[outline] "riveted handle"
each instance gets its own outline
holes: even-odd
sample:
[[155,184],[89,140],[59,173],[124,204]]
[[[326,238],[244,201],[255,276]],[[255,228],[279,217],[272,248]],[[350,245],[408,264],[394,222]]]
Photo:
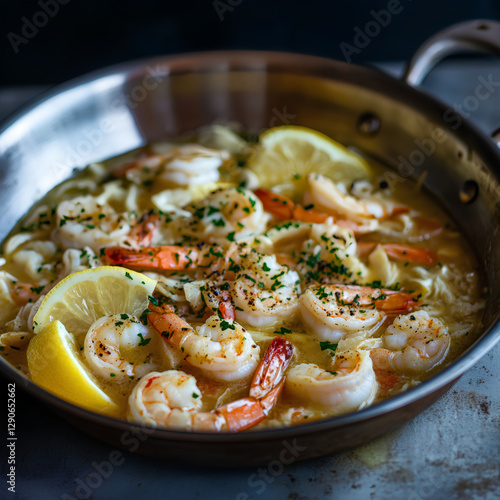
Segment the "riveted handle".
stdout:
[[422,44],[409,64],[403,77],[404,81],[413,86],[419,86],[433,67],[449,55],[465,52],[485,52],[500,57],[500,22],[489,20],[475,20],[456,24],[438,33]]
[[[402,78],[408,85],[419,86],[436,64],[451,55],[466,52],[484,52],[500,57],[500,22],[489,20],[473,20],[454,25],[441,31],[422,44],[410,62]],[[500,128],[491,134],[493,139],[500,147]]]

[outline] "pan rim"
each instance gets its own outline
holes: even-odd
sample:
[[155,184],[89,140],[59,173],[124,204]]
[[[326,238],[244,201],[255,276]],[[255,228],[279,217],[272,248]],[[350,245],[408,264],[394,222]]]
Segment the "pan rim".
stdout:
[[[446,105],[434,97],[376,69],[350,64],[321,57],[285,52],[255,51],[207,51],[134,60],[99,69],[45,90],[11,113],[0,122],[0,140],[7,131],[40,106],[57,96],[100,79],[114,76],[139,74],[148,66],[165,64],[165,72],[170,65],[174,67],[172,72],[166,72],[165,76],[193,73],[193,69],[178,72],[184,61],[203,59],[204,63],[195,72],[220,72],[244,70],[249,71],[269,71],[267,64],[275,64],[277,68],[286,66],[287,60],[294,60],[296,73],[306,76],[320,76],[331,79],[333,75],[329,71],[337,73],[339,69],[362,74],[377,74],[384,82],[389,82],[397,88],[416,97],[428,106],[446,109]],[[416,387],[362,410],[290,427],[256,430],[247,433],[233,434],[194,433],[158,428],[147,428],[155,438],[167,440],[197,442],[242,442],[293,437],[351,425],[375,418],[411,404],[455,381],[500,341],[500,314],[498,314],[489,328],[463,353],[440,371]],[[141,425],[98,414],[74,405],[52,394],[35,384],[2,358],[0,362],[0,372],[17,383],[30,394],[61,411],[95,423],[125,431],[132,428],[141,429]],[[482,143],[482,148],[498,161],[489,165],[489,170],[500,179],[500,152],[494,143],[474,125],[464,119],[462,132],[471,134]],[[216,63],[227,62],[229,57],[231,66],[217,69]],[[255,63],[255,68],[249,67],[249,61]],[[314,65],[316,72],[309,71]],[[318,64],[325,73],[321,74]]]

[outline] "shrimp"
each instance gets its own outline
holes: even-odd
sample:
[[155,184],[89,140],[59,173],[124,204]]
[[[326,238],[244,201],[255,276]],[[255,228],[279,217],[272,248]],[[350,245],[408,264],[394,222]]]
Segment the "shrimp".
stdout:
[[411,246],[400,244],[385,244],[373,242],[359,242],[357,246],[358,255],[369,255],[379,244],[389,257],[396,260],[400,260],[408,262],[423,264],[433,265],[437,263],[437,257],[433,252],[425,248]]
[[297,263],[299,271],[307,280],[328,283],[340,281],[355,275],[360,279],[368,279],[369,270],[359,259],[356,254],[357,244],[353,232],[349,229],[333,224],[313,224],[308,239],[304,241]]
[[261,200],[265,209],[277,217],[288,220],[295,220],[314,223],[323,223],[330,219],[333,221],[333,216],[328,214],[305,208],[300,205],[295,203],[290,199],[285,196],[273,192],[269,190],[260,188],[254,191],[255,195]]
[[254,192],[261,200],[266,211],[279,218],[287,220],[293,220],[317,224],[330,223],[335,223],[339,226],[349,229],[356,233],[362,233],[374,231],[378,226],[378,222],[374,220],[369,221],[365,220],[362,224],[343,218],[336,217],[333,213],[328,213],[315,209],[313,204],[305,207],[295,203],[290,199],[285,196],[278,194],[266,189],[258,189]]
[[13,280],[10,285],[11,289],[11,297],[14,303],[18,306],[24,306],[36,302],[44,292],[46,293],[51,287],[48,285],[42,285],[38,286],[27,283],[20,282]]
[[275,338],[272,342],[254,374],[250,388],[248,397],[237,400],[208,412],[200,412],[202,405],[201,393],[193,376],[180,371],[172,370],[161,373],[151,373],[137,384],[129,398],[128,420],[151,426],[198,432],[239,432],[249,429],[265,419],[276,403],[284,384],[284,373],[293,355],[293,345],[281,338]]
[[320,340],[337,342],[343,338],[361,331],[367,334],[374,332],[384,318],[383,312],[390,313],[407,311],[417,304],[409,294],[396,291],[349,285],[326,285],[321,287],[308,289],[300,298],[302,319],[306,325]]
[[216,182],[219,178],[219,168],[229,157],[228,152],[211,149],[195,144],[185,144],[176,147],[165,153],[156,153],[149,151],[139,159],[125,165],[113,173],[117,177],[125,177],[130,181],[140,185],[157,179],[180,186],[188,186]]
[[191,206],[193,217],[181,221],[183,231],[187,231],[194,237],[212,243],[218,243],[222,244],[228,241],[238,241],[264,232],[268,218],[264,212],[261,201],[252,191],[241,188],[231,187],[217,190],[210,194],[200,202]]
[[187,247],[172,245],[168,245],[135,249],[114,246],[105,248],[104,253],[111,265],[119,265],[129,267],[134,269],[171,271],[188,270],[199,268],[209,268],[222,254],[218,249],[214,250],[209,246],[200,244],[196,247]]
[[339,188],[332,180],[324,176],[317,174],[309,174],[308,178],[309,184],[309,189],[306,193],[306,199],[312,203],[321,210],[355,222],[366,222],[367,219],[375,219],[379,220],[393,217],[400,214],[409,212],[409,207],[390,205],[375,197],[364,199],[358,199],[343,192]]
[[298,298],[300,294],[300,279],[297,272],[290,270],[288,266],[279,265],[274,255],[264,255],[254,250],[244,255],[240,255],[240,262],[242,269],[231,286],[231,299],[234,305],[236,318],[258,328],[270,327],[278,323],[290,321],[298,310],[299,306]]
[[[239,244],[234,243],[227,251],[219,247],[201,245],[194,247],[168,246],[144,248],[136,250],[119,247],[112,247],[105,249],[105,254],[111,263],[139,269],[183,270],[202,269],[207,273],[223,277],[230,282],[229,296],[223,297],[221,302],[220,292],[214,292],[218,304],[223,303],[222,308],[229,308],[229,301],[234,305],[235,318],[257,327],[266,327],[288,318],[298,311],[298,297],[300,293],[300,276],[287,266],[282,266],[278,264],[274,255],[269,256],[259,252],[243,242]],[[211,299],[205,292],[204,297],[210,307],[214,305]],[[213,291],[218,289],[216,285],[209,288]]]
[[57,208],[56,213],[57,226],[52,233],[53,240],[62,245],[64,249],[71,248],[81,249],[86,246],[97,252],[101,247],[112,244],[123,244],[131,231],[131,227],[126,216],[115,212],[110,206],[100,204],[91,196],[81,196],[60,203]]
[[362,350],[348,350],[335,355],[328,370],[323,369],[314,364],[299,364],[290,369],[285,382],[285,388],[286,392],[298,398],[333,410],[337,413],[342,413],[356,410],[371,404],[376,394],[378,386],[369,352]]
[[383,341],[385,348],[376,348],[371,350],[371,356],[375,365],[381,369],[405,372],[425,372],[440,364],[445,358],[449,350],[450,344],[450,337],[447,326],[439,319],[431,318],[426,311],[417,311],[410,314],[398,316],[388,328],[383,336]]
[[107,379],[111,377],[117,382],[123,382],[135,377],[141,377],[157,368],[150,358],[145,356],[150,350],[139,351],[140,363],[127,360],[124,356],[128,354],[130,358],[133,354],[136,362],[138,355],[137,349],[143,349],[151,340],[151,331],[135,317],[124,314],[101,317],[90,326],[84,341],[84,355],[90,367],[95,374]]
[[260,349],[254,342],[251,336],[242,326],[230,319],[222,319],[215,315],[211,316],[202,326],[194,328],[175,313],[172,307],[168,306],[161,307],[150,304],[151,311],[148,315],[148,319],[156,330],[161,334],[162,340],[184,353],[186,362],[202,370],[208,376],[217,380],[226,381],[235,381],[248,377],[257,368]]
[[[217,313],[224,319],[229,319],[233,320],[236,318],[234,306],[231,301],[230,286],[228,283],[221,283],[211,282],[207,280],[199,289],[200,297],[205,305],[205,315],[204,319],[206,319],[213,314]],[[193,297],[191,299],[190,305],[193,301]]]
[[146,246],[151,245],[158,228],[160,221],[160,215],[152,211],[144,213],[138,220],[129,233],[128,243],[135,247]]

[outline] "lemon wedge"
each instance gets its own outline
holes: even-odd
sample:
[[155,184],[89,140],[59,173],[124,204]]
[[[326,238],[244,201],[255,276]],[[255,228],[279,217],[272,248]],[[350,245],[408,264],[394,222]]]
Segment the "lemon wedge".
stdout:
[[62,399],[91,411],[111,416],[119,416],[120,408],[98,385],[90,372],[81,361],[74,337],[69,333],[61,322],[55,321],[49,325],[40,333],[32,338],[27,349],[27,359],[29,369],[33,382]]
[[366,161],[326,135],[311,129],[299,126],[279,126],[268,130],[261,134],[259,144],[251,156],[248,166],[258,177],[262,187],[271,188],[278,185],[293,184],[297,192],[303,192],[307,187],[307,174],[314,173],[325,175],[334,181],[349,184],[356,180],[369,177],[369,167]]
[[152,295],[157,282],[140,273],[114,266],[104,266],[71,274],[60,282],[47,294],[33,320],[33,329],[35,334],[39,334],[42,330],[57,320],[70,332],[80,339],[86,334],[90,326],[100,317],[123,313],[140,316],[148,305],[148,295]]

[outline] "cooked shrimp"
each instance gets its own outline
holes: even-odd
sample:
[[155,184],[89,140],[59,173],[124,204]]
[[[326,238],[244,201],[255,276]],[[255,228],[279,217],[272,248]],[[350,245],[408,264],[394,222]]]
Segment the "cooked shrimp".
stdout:
[[114,265],[120,265],[136,269],[174,271],[195,269],[198,268],[208,268],[218,260],[223,255],[220,249],[201,244],[196,247],[189,247],[170,245],[151,247],[145,247],[138,249],[134,249],[122,247],[107,247],[104,252],[110,263]]
[[386,253],[388,257],[396,260],[400,260],[408,262],[432,265],[437,264],[437,258],[433,251],[424,248],[400,244],[390,244],[371,242],[359,242],[357,245],[357,253],[361,256],[370,254],[379,244]]
[[144,214],[138,219],[129,234],[127,242],[134,247],[150,246],[157,231],[158,226],[160,222],[160,216],[152,211]]
[[383,317],[382,313],[375,309],[362,309],[357,304],[345,302],[342,298],[342,292],[334,285],[313,289],[309,289],[300,297],[302,319],[307,327],[321,340],[326,341],[337,342],[348,335],[357,333],[361,330],[368,334],[374,331],[380,324]]
[[261,200],[265,209],[273,215],[279,218],[289,220],[295,220],[314,223],[322,223],[330,219],[333,221],[333,216],[316,210],[304,208],[300,205],[295,203],[290,199],[283,195],[275,193],[269,190],[260,188],[254,191],[255,195]]
[[[230,300],[234,306],[236,319],[244,321],[253,326],[262,327],[271,326],[278,322],[291,317],[298,309],[298,297],[300,293],[300,279],[298,274],[287,266],[282,266],[278,264],[274,255],[269,256],[258,252],[245,243],[235,244],[225,251],[221,248],[204,245],[195,247],[168,246],[143,248],[136,250],[119,247],[112,247],[105,249],[105,253],[112,264],[124,265],[135,269],[176,270],[202,269],[208,275],[213,273],[230,281]],[[229,307],[229,300],[225,298],[223,307]]]
[[224,243],[241,240],[261,233],[265,230],[268,217],[264,212],[261,201],[252,191],[241,188],[230,187],[218,190],[210,194],[203,200],[190,208],[193,214],[191,219],[184,219],[180,222],[184,231],[188,232],[197,238],[212,243]]
[[318,224],[327,223],[335,223],[339,226],[347,228],[356,233],[364,233],[374,231],[378,226],[377,220],[365,220],[360,223],[342,217],[338,217],[330,211],[330,213],[316,209],[314,203],[305,207],[295,203],[290,199],[285,196],[278,194],[266,189],[258,189],[254,192],[261,200],[266,211],[279,218],[287,220],[293,220]]
[[377,385],[371,358],[368,351],[356,350],[350,350],[337,354],[333,360],[328,370],[321,368],[314,364],[299,364],[290,369],[285,383],[286,391],[292,395],[303,400],[326,407],[338,413],[342,413],[356,410],[371,404],[377,391]]
[[410,211],[407,207],[394,205],[375,197],[362,199],[358,199],[344,192],[330,179],[324,176],[317,174],[308,175],[309,189],[306,193],[306,200],[314,205],[318,209],[355,222],[366,222],[366,219],[382,219],[390,217]]
[[211,149],[195,144],[184,144],[164,153],[155,153],[150,151],[137,160],[127,164],[114,174],[118,177],[125,177],[132,182],[138,184],[159,179],[180,186],[185,186],[216,182],[219,178],[219,168],[229,156],[228,152]]
[[300,298],[302,319],[309,329],[321,340],[327,340],[333,342],[337,342],[343,338],[361,331],[370,334],[379,326],[384,317],[383,312],[390,313],[406,311],[412,308],[416,303],[408,293],[347,285],[326,285],[321,287],[308,289]]
[[398,316],[383,336],[384,348],[375,348],[370,352],[375,365],[380,368],[399,371],[420,372],[428,371],[442,362],[448,353],[450,342],[450,336],[447,328],[441,320],[430,317],[426,311],[417,311],[410,314]]
[[[206,319],[213,314],[217,313],[224,319],[235,320],[235,312],[234,307],[231,301],[230,285],[226,282],[211,282],[207,280],[204,282],[198,282],[201,286],[198,287],[199,297],[196,299],[202,302],[205,307],[205,319]],[[195,285],[187,285],[187,289],[194,289]],[[190,297],[191,301],[190,304],[194,306],[193,297]],[[196,310],[199,308],[195,307],[193,308]]]
[[115,212],[109,205],[101,205],[91,196],[81,196],[62,202],[58,205],[56,213],[57,221],[57,226],[52,233],[53,240],[65,248],[82,248],[87,246],[97,251],[102,247],[112,244],[116,245],[121,244],[126,240],[131,228],[127,216]]
[[308,280],[325,283],[345,281],[355,275],[357,279],[368,280],[369,270],[360,260],[356,254],[357,243],[353,233],[350,229],[333,224],[313,224],[310,231],[309,238],[304,241],[297,263],[299,272]]
[[152,373],[142,379],[130,395],[128,420],[152,426],[199,432],[241,432],[254,426],[266,418],[278,399],[283,386],[284,373],[293,355],[293,345],[281,338],[276,338],[272,342],[254,374],[248,397],[237,400],[206,413],[200,412],[202,404],[201,393],[194,377],[183,372],[173,370],[161,373]]
[[125,358],[126,354],[137,359],[137,349],[141,349],[151,341],[151,331],[136,318],[125,314],[118,314],[101,318],[92,324],[86,335],[84,343],[84,355],[90,367],[94,373],[109,380],[111,376],[115,382],[127,381],[130,377],[141,377],[159,367],[149,361],[151,359],[142,359],[142,363],[134,363]]
[[40,297],[43,292],[47,293],[47,292],[51,287],[48,285],[42,285],[38,286],[27,283],[23,283],[16,280],[12,280],[10,284],[10,294],[12,299],[15,304],[19,306],[24,306],[36,302]]
[[194,328],[176,314],[170,306],[161,307],[150,305],[152,311],[148,315],[148,319],[156,330],[162,335],[162,341],[167,342],[185,355],[185,360],[190,364],[204,371],[206,375],[217,380],[232,381],[243,379],[252,374],[257,367],[260,349],[254,342],[251,336],[242,326],[230,319],[222,320],[216,315],[210,317],[202,326]]
[[299,306],[298,298],[300,294],[300,279],[298,274],[287,266],[278,265],[275,255],[268,256],[255,251],[252,251],[244,256],[240,256],[242,269],[231,286],[231,299],[234,305],[236,319],[243,321],[255,327],[269,327],[282,322],[290,321],[298,310]]

